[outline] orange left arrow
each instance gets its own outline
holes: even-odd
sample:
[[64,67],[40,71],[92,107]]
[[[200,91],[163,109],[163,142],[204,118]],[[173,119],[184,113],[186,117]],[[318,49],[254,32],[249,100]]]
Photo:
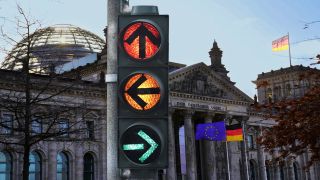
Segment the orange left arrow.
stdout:
[[135,109],[140,110],[148,110],[152,108],[159,102],[160,98],[160,87],[157,81],[151,75],[143,73],[140,73],[133,75],[128,81],[125,86],[125,98],[129,105]]

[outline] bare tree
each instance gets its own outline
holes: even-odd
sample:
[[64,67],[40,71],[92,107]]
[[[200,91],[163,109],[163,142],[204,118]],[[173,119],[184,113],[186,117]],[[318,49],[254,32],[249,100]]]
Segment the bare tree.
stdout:
[[86,133],[90,133],[94,127],[93,124],[88,124],[84,118],[73,120],[69,120],[70,114],[74,114],[85,113],[86,105],[88,102],[84,97],[80,98],[66,98],[66,93],[71,90],[76,89],[82,89],[81,84],[78,80],[74,80],[66,79],[53,72],[46,74],[34,74],[34,72],[48,72],[48,66],[44,66],[34,61],[35,55],[40,56],[32,46],[34,33],[30,33],[33,30],[37,31],[40,27],[38,22],[30,19],[20,6],[18,6],[18,11],[23,20],[17,19],[17,33],[23,40],[19,42],[5,33],[1,27],[2,39],[9,44],[19,47],[19,52],[11,52],[2,47],[1,51],[7,54],[7,58],[13,59],[12,64],[6,64],[5,67],[13,66],[12,70],[0,70],[0,73],[4,73],[6,77],[2,77],[1,82],[6,84],[6,88],[0,89],[0,109],[8,113],[3,114],[0,124],[0,144],[4,144],[7,149],[17,149],[23,153],[23,180],[29,180],[29,157],[32,146],[41,141],[49,140],[78,141],[82,141]]

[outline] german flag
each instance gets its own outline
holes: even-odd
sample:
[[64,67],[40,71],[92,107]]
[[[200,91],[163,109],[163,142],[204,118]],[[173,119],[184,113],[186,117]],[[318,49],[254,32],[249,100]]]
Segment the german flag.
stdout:
[[272,41],[272,51],[278,51],[287,50],[289,47],[289,35],[285,35],[287,36],[284,36],[276,40]]
[[227,141],[243,141],[243,133],[241,124],[236,124],[227,126],[226,127]]

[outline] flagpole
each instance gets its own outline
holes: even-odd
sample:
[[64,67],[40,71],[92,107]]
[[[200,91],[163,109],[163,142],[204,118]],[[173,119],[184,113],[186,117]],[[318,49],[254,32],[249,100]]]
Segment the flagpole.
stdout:
[[245,157],[246,169],[247,179],[249,180],[249,169],[247,168],[249,168],[248,164],[247,151],[246,144],[246,140],[245,127],[243,122],[242,120],[242,125],[243,129],[242,127],[243,135],[243,141],[244,145]]
[[[229,157],[228,146],[227,137],[225,143],[226,147],[226,151],[227,165],[228,179],[229,180],[230,180],[230,172],[229,161]],[[224,120],[225,128],[227,125],[227,121],[226,123],[227,118],[224,118]]]
[[[226,151],[227,165],[228,179],[229,180],[230,180],[230,173],[229,158],[228,145],[227,138],[225,142],[226,147]],[[224,120],[225,127],[226,125],[227,121],[226,123],[226,117]]]
[[290,44],[289,31],[288,34],[288,45],[289,55],[290,67],[292,67],[291,59],[291,55]]
[[230,172],[229,159],[228,145],[228,142],[227,139],[225,145],[226,143],[226,150],[227,162],[227,166],[228,176],[228,180],[230,180]]
[[[266,167],[265,156],[264,151],[261,147],[260,145],[261,151],[262,149],[263,163],[263,169],[265,172],[265,180],[267,180],[267,174]],[[259,122],[260,130],[260,135],[262,138],[263,133],[262,135],[262,130],[261,121]]]

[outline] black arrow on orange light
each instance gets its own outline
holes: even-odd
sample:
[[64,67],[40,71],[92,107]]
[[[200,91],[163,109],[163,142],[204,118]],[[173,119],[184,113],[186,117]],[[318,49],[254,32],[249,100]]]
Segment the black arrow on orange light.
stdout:
[[159,94],[160,92],[160,88],[138,88],[141,84],[145,82],[147,79],[144,75],[143,73],[142,75],[127,91],[127,92],[131,97],[138,105],[144,109],[144,108],[147,104],[144,100],[139,97],[138,95],[145,94]]
[[148,37],[152,43],[158,47],[159,47],[161,42],[160,43],[160,38],[155,36],[145,27],[143,23],[141,23],[140,27],[125,40],[128,44],[131,44],[138,36],[139,38],[139,58],[140,58],[144,59],[146,55],[145,56],[146,46],[146,37]]

